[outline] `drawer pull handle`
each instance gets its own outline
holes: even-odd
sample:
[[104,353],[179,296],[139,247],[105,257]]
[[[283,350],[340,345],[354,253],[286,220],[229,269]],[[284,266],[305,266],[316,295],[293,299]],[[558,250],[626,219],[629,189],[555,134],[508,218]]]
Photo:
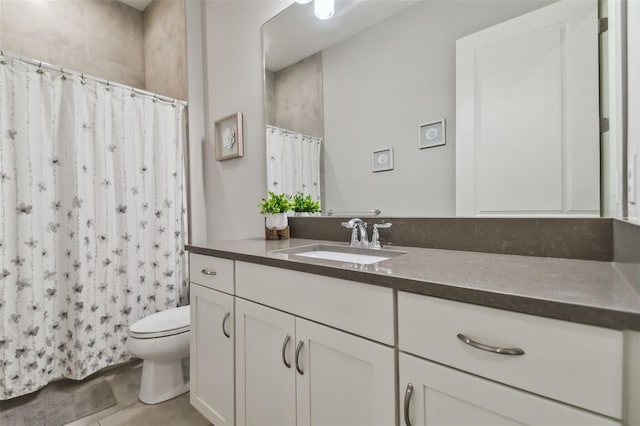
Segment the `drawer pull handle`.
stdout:
[[282,348],[282,359],[284,364],[287,368],[291,368],[291,364],[287,361],[286,356],[286,349],[288,344],[290,340],[290,335],[287,335],[284,340]]
[[203,270],[202,268],[201,273],[208,276],[213,276],[217,275],[217,272],[212,270],[204,269]]
[[412,383],[408,383],[408,384],[405,391],[404,402],[404,419],[406,426],[412,426],[411,423],[409,414],[410,404],[414,388]]
[[299,362],[299,356],[304,342],[301,340],[298,344],[296,348],[295,357],[296,370],[300,375],[304,375],[304,371],[301,368]]
[[471,339],[463,334],[458,334],[457,336],[459,340],[460,340],[466,344],[475,348],[478,349],[494,353],[505,355],[519,356],[525,354],[525,351],[520,348],[504,348],[492,346],[477,342]]
[[229,312],[227,312],[224,317],[222,323],[222,330],[224,335],[228,338],[230,338],[230,335],[231,334],[227,333],[226,328],[225,326],[227,321],[230,317],[231,313]]

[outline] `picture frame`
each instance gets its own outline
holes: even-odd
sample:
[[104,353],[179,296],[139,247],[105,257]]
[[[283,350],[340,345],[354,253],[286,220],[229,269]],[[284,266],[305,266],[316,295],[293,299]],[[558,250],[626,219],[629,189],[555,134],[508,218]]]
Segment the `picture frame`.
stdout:
[[215,154],[217,161],[223,161],[235,158],[243,157],[244,153],[243,128],[243,122],[242,113],[238,112],[222,118],[214,122]]
[[371,163],[371,171],[375,173],[376,172],[389,171],[394,169],[393,158],[393,148],[385,148],[383,149],[375,150],[372,152]]
[[419,149],[424,149],[446,145],[446,123],[444,117],[443,119],[428,123],[422,124],[418,126],[418,145]]

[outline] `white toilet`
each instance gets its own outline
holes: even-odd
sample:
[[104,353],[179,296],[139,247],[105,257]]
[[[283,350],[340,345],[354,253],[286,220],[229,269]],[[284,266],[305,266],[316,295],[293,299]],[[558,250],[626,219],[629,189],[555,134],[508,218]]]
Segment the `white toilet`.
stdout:
[[190,328],[190,306],[182,306],[155,313],[138,321],[129,327],[128,334],[127,349],[135,356],[144,360],[143,365],[141,385],[138,399],[147,404],[157,404],[189,391],[189,380],[184,377],[182,365],[183,360],[188,360],[189,356]]

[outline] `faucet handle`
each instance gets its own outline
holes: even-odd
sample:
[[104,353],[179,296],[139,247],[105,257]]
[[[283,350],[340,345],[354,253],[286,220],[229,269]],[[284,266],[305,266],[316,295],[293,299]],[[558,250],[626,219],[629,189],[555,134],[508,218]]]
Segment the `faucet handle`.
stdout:
[[375,224],[373,225],[374,229],[383,229],[390,228],[392,225],[392,223],[388,223],[389,222],[385,223]]
[[360,219],[358,218],[353,218],[346,222],[342,222],[341,225],[346,228],[350,228],[348,229],[354,228],[360,224],[362,224],[366,229],[367,225],[367,224]]
[[383,246],[380,241],[380,238],[378,229],[383,229],[392,227],[392,223],[381,223],[379,224],[374,224],[373,227],[373,232],[372,239],[370,247],[374,249],[379,249],[383,247]]

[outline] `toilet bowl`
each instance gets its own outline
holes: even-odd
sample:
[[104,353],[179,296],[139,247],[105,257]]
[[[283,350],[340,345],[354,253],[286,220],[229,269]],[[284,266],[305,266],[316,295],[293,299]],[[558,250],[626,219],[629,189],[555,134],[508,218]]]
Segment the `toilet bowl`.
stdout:
[[146,404],[156,404],[182,394],[189,390],[189,380],[183,375],[183,362],[189,358],[190,327],[190,306],[183,306],[155,313],[138,321],[129,327],[128,333],[127,348],[133,355],[143,360],[142,376],[139,399]]

